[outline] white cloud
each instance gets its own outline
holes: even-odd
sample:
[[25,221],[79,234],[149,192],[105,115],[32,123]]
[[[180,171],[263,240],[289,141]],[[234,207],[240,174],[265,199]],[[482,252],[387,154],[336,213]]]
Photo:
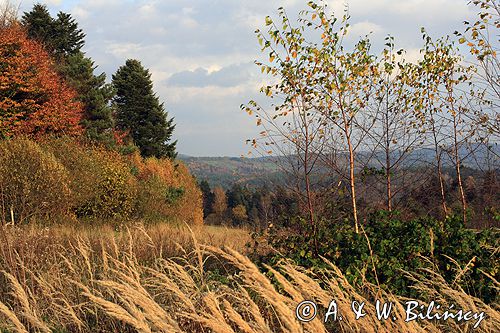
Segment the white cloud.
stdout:
[[357,38],[360,37],[364,37],[367,35],[375,35],[380,33],[384,31],[384,29],[379,25],[372,22],[366,21],[362,21],[364,22],[359,22],[352,25],[349,29],[349,34],[353,37]]
[[56,6],[61,4],[62,0],[45,0],[44,3],[48,5],[56,5]]
[[87,10],[79,6],[76,6],[72,11],[72,15],[78,20],[85,20],[89,18],[90,12]]

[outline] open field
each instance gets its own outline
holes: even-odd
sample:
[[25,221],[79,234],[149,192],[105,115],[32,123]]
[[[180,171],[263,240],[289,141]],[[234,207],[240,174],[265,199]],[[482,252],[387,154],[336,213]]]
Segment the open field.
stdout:
[[193,250],[193,236],[204,244],[219,247],[224,245],[244,253],[246,245],[250,240],[249,232],[243,229],[238,229],[213,226],[175,226],[165,223],[161,223],[145,226],[140,223],[124,226],[115,226],[108,224],[104,224],[92,226],[78,226],[60,225],[52,227],[41,227],[33,225],[14,228],[10,227],[0,228],[0,256],[2,264],[12,264],[11,269],[15,269],[17,259],[21,259],[27,267],[50,270],[50,266],[60,263],[60,255],[63,255],[73,247],[78,245],[81,241],[85,241],[92,253],[97,253],[102,250],[122,252],[132,244],[134,245],[133,251],[140,262],[148,262],[158,257],[167,258],[182,255]]
[[[286,262],[265,269],[265,273],[243,254],[250,239],[248,231],[215,227],[196,227],[191,231],[186,227],[175,227],[164,224],[149,226],[139,224],[119,230],[108,226],[87,228],[53,227],[49,228],[29,227],[0,229],[0,332],[280,332],[471,332],[474,321],[459,325],[454,321],[404,321],[403,299],[386,293],[381,289],[368,283],[360,289],[352,287],[339,269],[331,265],[327,272],[310,272]],[[435,275],[432,280],[422,280],[416,284],[440,305],[454,304],[459,308],[485,313],[486,317],[474,332],[494,332],[500,325],[499,305],[487,305]],[[342,321],[324,323],[318,318],[304,325],[295,318],[295,306],[304,299],[315,300],[323,314],[332,299],[336,300]],[[375,315],[375,299],[394,302],[397,320],[379,321]],[[365,303],[366,316],[356,321],[350,307],[353,299]],[[419,274],[413,272],[415,279],[419,281]]]

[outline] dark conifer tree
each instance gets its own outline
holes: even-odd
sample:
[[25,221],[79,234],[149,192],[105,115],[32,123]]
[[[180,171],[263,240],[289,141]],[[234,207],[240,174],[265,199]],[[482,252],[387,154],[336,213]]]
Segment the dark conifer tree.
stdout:
[[84,41],[85,35],[78,27],[78,25],[71,15],[63,12],[59,12],[56,19],[52,18],[46,6],[39,4],[35,4],[33,8],[30,12],[25,12],[22,18],[22,24],[27,28],[28,36],[44,44],[48,52],[55,56],[57,61],[67,56],[80,52],[85,43]]
[[203,208],[204,216],[205,218],[213,212],[214,195],[209,184],[207,180],[202,180],[199,185],[201,192],[202,190],[203,202]]
[[123,67],[122,65],[113,76],[113,84],[116,91],[116,95],[114,100],[116,107],[116,124],[119,130],[128,131],[131,138],[140,150],[142,156],[147,157],[154,156],[159,158],[162,157],[175,158],[176,154],[175,150],[176,142],[170,142],[175,125],[173,123],[173,118],[168,119],[168,115],[164,109],[164,105],[153,92],[153,85],[149,70],[145,69],[139,61],[129,59]]
[[32,10],[29,12],[25,12],[23,16],[21,21],[23,26],[26,27],[29,38],[34,39],[40,42],[45,46],[46,50],[52,53],[54,49],[55,26],[54,20],[51,16],[46,6],[38,3],[34,5]]
[[104,72],[99,75],[94,74],[96,67],[91,59],[84,56],[82,52],[67,56],[64,63],[60,68],[60,72],[67,80],[70,85],[78,92],[80,101],[84,104],[85,116],[82,123],[86,130],[86,136],[91,140],[102,142],[108,145],[112,145],[114,139],[112,130],[114,127],[114,121],[112,115],[112,110],[109,103],[114,95],[114,91],[111,84],[106,84],[106,76]]
[[71,15],[63,12],[59,12],[56,19],[54,21],[54,34],[55,38],[54,43],[54,51],[57,56],[67,57],[67,56],[76,54],[80,52],[85,43],[84,39],[85,35],[82,30],[78,28],[78,24],[71,16]]

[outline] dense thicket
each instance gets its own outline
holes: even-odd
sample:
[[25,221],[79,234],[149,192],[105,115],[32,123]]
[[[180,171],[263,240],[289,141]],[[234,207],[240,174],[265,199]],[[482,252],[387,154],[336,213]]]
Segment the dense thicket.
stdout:
[[26,139],[17,139],[0,141],[0,219],[2,226],[6,223],[26,223],[33,219],[49,216],[63,216],[69,213],[70,199],[71,193],[70,188],[69,173],[61,163],[52,153],[44,150],[34,142]]
[[149,158],[145,160],[137,154],[123,156],[116,152],[98,147],[81,144],[69,138],[58,138],[46,139],[39,143],[22,138],[0,141],[0,224],[39,222],[50,223],[60,221],[73,221],[77,219],[91,223],[107,220],[113,223],[122,223],[131,219],[145,219],[149,221],[169,221],[175,223],[203,224],[201,193],[194,179],[185,166],[166,159]]
[[[426,272],[425,269],[437,272],[448,281],[488,303],[498,303],[500,295],[495,287],[495,278],[500,267],[498,259],[492,250],[497,249],[500,242],[500,232],[496,229],[488,229],[477,231],[465,228],[459,216],[454,216],[442,221],[429,217],[403,219],[398,215],[385,212],[377,212],[367,217],[362,234],[357,234],[348,223],[328,220],[320,220],[318,251],[325,258],[339,267],[351,283],[361,285],[368,282],[399,295],[410,297],[426,297],[420,291],[412,288],[415,282],[411,276],[417,272]],[[291,258],[302,266],[318,268],[324,266],[325,262],[315,254],[315,243],[307,234],[295,232],[289,228],[274,227],[269,229],[269,240],[278,253],[259,259],[267,263],[274,263],[285,258]],[[307,220],[298,218],[293,221],[292,229],[307,226]]]

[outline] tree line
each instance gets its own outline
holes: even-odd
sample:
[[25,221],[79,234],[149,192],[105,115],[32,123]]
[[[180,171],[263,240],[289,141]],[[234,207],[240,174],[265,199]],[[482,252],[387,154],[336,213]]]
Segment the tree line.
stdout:
[[175,124],[154,92],[150,72],[138,60],[130,59],[120,66],[108,84],[104,73],[98,74],[93,60],[84,53],[85,35],[71,15],[61,11],[53,18],[45,5],[37,4],[18,19],[17,10],[8,3],[0,12],[0,226],[35,223],[97,223],[104,221],[114,224],[120,224],[133,220],[202,224],[201,192],[186,166],[176,160],[176,141],[171,140]]
[[164,106],[154,92],[150,73],[138,60],[130,59],[113,74],[111,83],[106,83],[106,73],[96,74],[97,65],[83,51],[85,44],[85,35],[71,14],[60,12],[53,18],[45,5],[35,4],[30,12],[25,12],[19,21],[14,10],[7,4],[2,13],[0,45],[0,71],[3,83],[0,88],[1,111],[0,137],[9,138],[19,134],[34,137],[46,134],[80,136],[88,141],[122,149],[137,147],[143,157],[174,158],[176,142],[171,140],[175,126],[173,118],[169,118]]

